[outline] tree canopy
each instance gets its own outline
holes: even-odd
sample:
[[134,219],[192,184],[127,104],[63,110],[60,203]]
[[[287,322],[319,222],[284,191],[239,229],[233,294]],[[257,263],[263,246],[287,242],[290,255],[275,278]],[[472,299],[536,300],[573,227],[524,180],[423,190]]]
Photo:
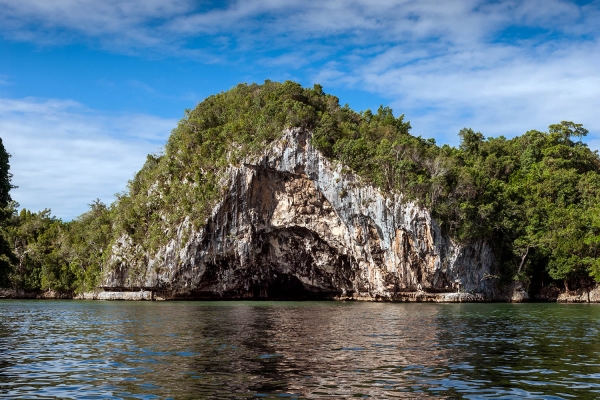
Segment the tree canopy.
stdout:
[[10,166],[9,162],[10,154],[6,150],[4,146],[1,137],[0,139],[0,207],[5,209],[9,205],[12,200],[10,194],[10,190],[14,187],[11,182],[12,178],[12,174],[10,172]]
[[9,161],[10,155],[6,150],[0,137],[0,287],[8,285],[8,277],[11,266],[15,259],[12,249],[7,239],[6,230],[7,221],[13,212],[16,205],[12,200],[10,194],[10,190],[14,188],[11,182],[12,178]]

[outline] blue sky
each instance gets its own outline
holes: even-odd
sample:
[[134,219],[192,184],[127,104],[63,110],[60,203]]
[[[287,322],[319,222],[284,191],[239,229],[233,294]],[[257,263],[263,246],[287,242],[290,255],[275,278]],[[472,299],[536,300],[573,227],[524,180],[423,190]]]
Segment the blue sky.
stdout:
[[470,127],[488,136],[515,136],[531,129],[545,130],[549,124],[567,120],[583,123],[590,132],[587,141],[594,150],[600,147],[600,0],[586,1],[539,0],[508,1],[348,0],[317,1],[301,0],[209,1],[173,0],[0,0],[0,136],[10,154],[14,185],[13,198],[32,211],[50,207],[56,216],[68,220],[82,213],[96,197],[110,204],[142,165],[146,154],[159,151],[186,108],[191,108],[208,95],[226,90],[240,82],[292,79],[306,86],[318,83],[356,110],[388,105],[411,121],[413,134],[456,145],[460,128]]

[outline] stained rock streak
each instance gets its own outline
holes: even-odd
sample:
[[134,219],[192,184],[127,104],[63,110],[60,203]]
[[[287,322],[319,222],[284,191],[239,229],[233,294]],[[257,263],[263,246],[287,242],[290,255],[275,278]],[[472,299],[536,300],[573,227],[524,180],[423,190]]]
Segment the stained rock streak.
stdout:
[[194,230],[188,218],[177,227],[177,237],[153,254],[146,254],[142,262],[129,256],[134,249],[131,239],[124,234],[113,248],[110,262],[114,267],[105,273],[102,284],[105,289],[126,287],[151,288],[157,298],[310,298],[415,301],[475,301],[497,299],[494,282],[488,279],[493,261],[492,249],[483,240],[462,246],[443,233],[428,211],[398,194],[382,192],[345,169],[343,165],[330,161],[310,144],[310,133],[295,129],[288,131],[263,154],[246,160],[241,166],[230,169],[226,193],[201,229]]

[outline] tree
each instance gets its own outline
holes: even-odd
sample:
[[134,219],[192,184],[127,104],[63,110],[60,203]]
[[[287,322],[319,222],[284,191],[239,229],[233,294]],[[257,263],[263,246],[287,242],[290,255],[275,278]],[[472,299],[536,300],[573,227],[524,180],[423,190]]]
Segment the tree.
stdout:
[[7,208],[12,200],[10,194],[10,190],[16,187],[11,184],[12,175],[9,171],[10,167],[9,163],[9,159],[11,155],[6,151],[1,138],[0,139],[0,208]]
[[570,121],[561,121],[561,124],[553,124],[549,126],[549,133],[558,135],[564,143],[570,143],[571,137],[577,137],[581,139],[587,135],[588,130],[584,128],[582,124],[577,124]]
[[11,265],[14,261],[15,257],[7,240],[6,233],[6,225],[9,219],[14,212],[16,205],[12,200],[10,194],[10,190],[16,187],[11,184],[12,175],[9,171],[10,167],[9,162],[10,155],[5,149],[0,137],[0,287],[6,287],[8,284],[8,275],[10,271]]
[[459,136],[461,140],[460,149],[468,154],[475,154],[479,152],[481,145],[485,138],[484,135],[479,132],[475,132],[469,128],[464,128],[459,132]]

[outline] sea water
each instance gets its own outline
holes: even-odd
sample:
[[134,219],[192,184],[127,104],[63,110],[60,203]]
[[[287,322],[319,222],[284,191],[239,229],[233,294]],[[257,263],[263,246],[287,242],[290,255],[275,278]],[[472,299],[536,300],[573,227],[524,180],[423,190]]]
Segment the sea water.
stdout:
[[166,398],[390,398],[545,398],[600,398],[600,304],[424,304],[347,302],[133,302],[2,300],[0,304],[0,398],[134,398],[143,399]]

